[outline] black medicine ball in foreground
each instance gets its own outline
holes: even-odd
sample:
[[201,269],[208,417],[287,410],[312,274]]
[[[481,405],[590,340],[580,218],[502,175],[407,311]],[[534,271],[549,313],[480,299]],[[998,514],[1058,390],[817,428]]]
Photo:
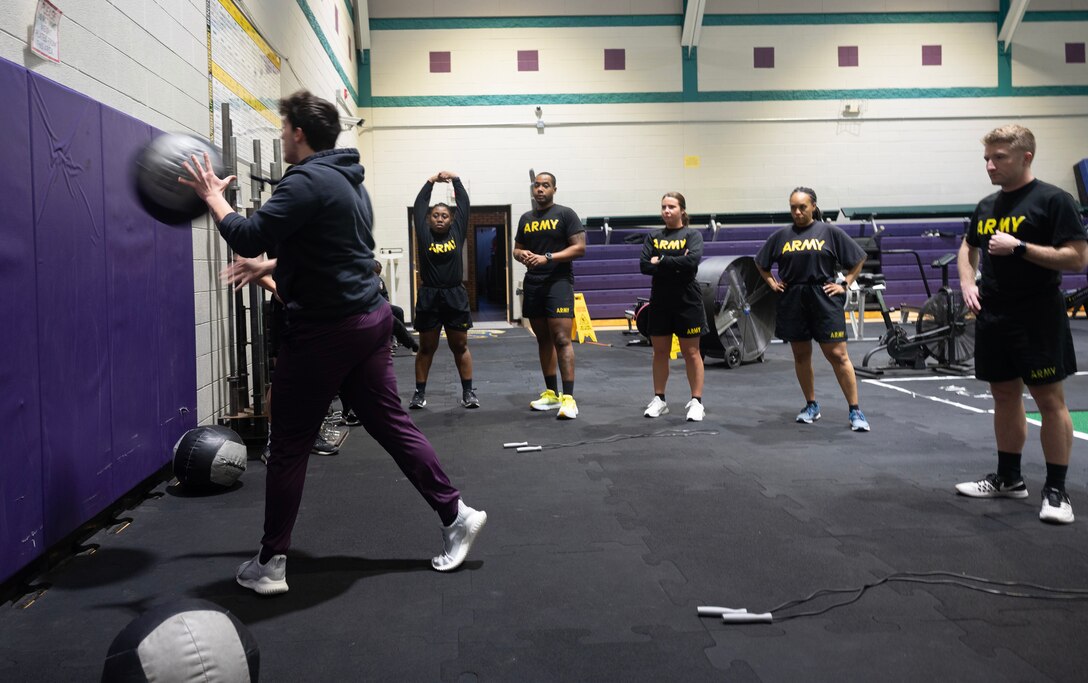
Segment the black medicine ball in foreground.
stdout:
[[190,177],[181,164],[195,154],[203,161],[203,153],[208,152],[216,174],[222,176],[222,163],[218,150],[206,139],[190,134],[167,133],[157,136],[137,153],[134,166],[134,177],[136,192],[140,202],[146,212],[158,221],[168,224],[186,224],[207,212],[207,206],[191,188],[178,182],[179,177]]
[[186,432],[174,446],[173,473],[181,484],[189,488],[200,490],[212,490],[230,488],[245,471],[247,463],[247,449],[241,437],[228,427],[217,425],[196,427]]
[[244,624],[228,611],[210,602],[199,599],[180,599],[151,609],[130,623],[117,635],[109,649],[101,679],[103,683],[141,683],[152,681],[163,683],[199,682],[204,683],[256,683],[259,679],[260,654],[257,643]]

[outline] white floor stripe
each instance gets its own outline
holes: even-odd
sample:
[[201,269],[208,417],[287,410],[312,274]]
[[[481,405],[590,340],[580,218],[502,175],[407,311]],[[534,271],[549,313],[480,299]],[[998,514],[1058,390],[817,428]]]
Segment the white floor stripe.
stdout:
[[984,414],[990,411],[981,409],[971,406],[937,397],[917,393],[901,387],[896,386],[880,380],[867,379],[863,382],[883,387],[904,393],[916,398],[924,398],[936,402],[960,408],[975,413]]

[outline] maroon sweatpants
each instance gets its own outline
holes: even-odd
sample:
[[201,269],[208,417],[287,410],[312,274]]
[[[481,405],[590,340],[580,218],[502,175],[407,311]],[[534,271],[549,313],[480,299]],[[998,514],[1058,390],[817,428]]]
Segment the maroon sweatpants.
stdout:
[[264,535],[261,545],[275,554],[286,553],[300,505],[309,456],[330,403],[339,390],[344,402],[352,406],[367,432],[393,457],[396,463],[440,518],[450,521],[456,517],[459,492],[449,482],[430,443],[410,419],[399,399],[389,341],[392,331],[391,307],[385,302],[374,311],[334,321],[292,321],[280,347],[272,389],[270,454],[267,469]]

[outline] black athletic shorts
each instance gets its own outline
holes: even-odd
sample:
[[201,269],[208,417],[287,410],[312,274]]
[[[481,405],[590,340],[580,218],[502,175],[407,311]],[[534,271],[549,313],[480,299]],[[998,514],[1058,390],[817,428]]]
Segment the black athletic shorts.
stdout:
[[544,282],[534,283],[527,281],[523,282],[523,300],[522,313],[523,317],[531,319],[542,318],[574,318],[574,300],[573,283],[566,279],[558,279]]
[[846,294],[830,296],[824,292],[822,284],[797,284],[787,286],[781,296],[777,305],[776,326],[776,336],[787,342],[814,340],[819,343],[846,342],[846,326],[844,310],[846,299]]
[[702,301],[680,300],[668,298],[654,299],[652,297],[647,311],[649,315],[647,330],[649,336],[670,336],[674,334],[680,338],[696,338],[702,336],[706,331],[706,323],[705,310]]
[[467,290],[462,284],[451,288],[421,287],[418,294],[413,325],[416,330],[422,332],[442,327],[452,330],[465,331],[473,327]]
[[1026,385],[1041,385],[1059,382],[1077,371],[1075,353],[1063,294],[1057,289],[1025,302],[1009,303],[983,295],[981,312],[976,316],[975,333],[975,378],[988,382],[1002,382],[1021,378]]

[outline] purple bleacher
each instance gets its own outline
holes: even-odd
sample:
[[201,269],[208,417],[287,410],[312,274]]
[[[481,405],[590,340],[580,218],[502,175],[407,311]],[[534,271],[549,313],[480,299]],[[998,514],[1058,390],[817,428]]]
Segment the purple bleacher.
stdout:
[[[930,266],[933,261],[958,249],[965,227],[963,219],[928,219],[913,221],[888,222],[876,221],[883,228],[878,238],[881,249],[881,268],[886,282],[884,297],[890,307],[921,306],[927,297],[916,260],[911,254],[883,254],[886,249],[910,249],[918,252],[931,289],[934,293],[941,285],[941,270]],[[592,319],[621,319],[640,297],[649,297],[650,278],[640,274],[638,262],[643,242],[624,242],[628,235],[644,235],[659,228],[650,226],[643,228],[612,229],[609,245],[604,244],[604,233],[600,230],[588,230],[586,256],[575,263],[576,290],[584,294]],[[704,257],[727,255],[755,255],[769,236],[783,224],[722,226],[716,234],[704,228]],[[874,224],[864,221],[835,223],[852,237],[872,237]],[[958,288],[958,274],[954,261],[949,267],[950,285]],[[923,233],[937,231],[942,236],[927,236]]]

